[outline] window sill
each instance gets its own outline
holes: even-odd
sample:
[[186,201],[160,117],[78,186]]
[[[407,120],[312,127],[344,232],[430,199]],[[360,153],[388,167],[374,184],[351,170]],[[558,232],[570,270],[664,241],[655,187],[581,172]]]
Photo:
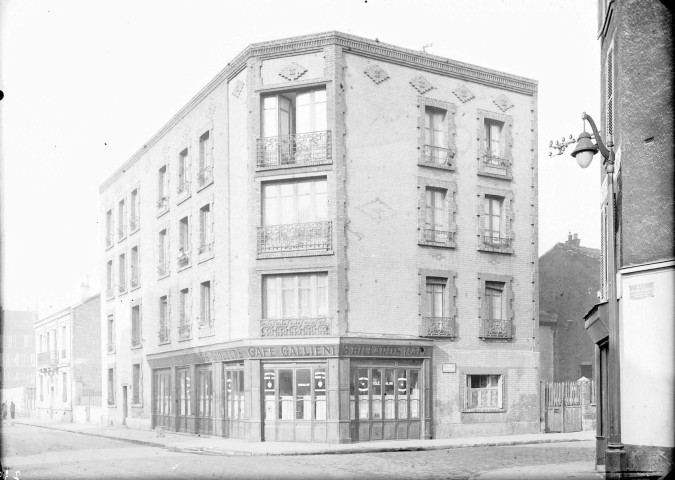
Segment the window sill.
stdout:
[[426,167],[435,169],[447,171],[454,172],[456,169],[455,165],[452,164],[448,165],[444,165],[436,163],[430,161],[428,162],[421,159],[419,159],[417,165],[418,163],[418,166]]
[[167,273],[160,275],[158,275],[157,279],[160,280],[164,278],[166,278],[170,276],[170,272],[167,272]]
[[108,403],[107,406],[109,408],[116,408],[117,405],[114,403]]
[[125,240],[128,237],[125,235],[122,237],[118,237],[117,239],[117,243],[119,243]]
[[142,408],[144,407],[143,403],[132,403],[131,406],[133,408]]
[[192,262],[189,262],[189,263],[183,266],[177,268],[177,272],[181,272],[191,267],[192,266]]
[[434,242],[421,239],[419,240],[418,241],[418,245],[422,246],[439,247],[437,248],[455,249],[456,247],[456,242],[452,241],[453,242]]
[[109,243],[111,244],[108,244],[104,246],[104,250],[107,251],[111,249],[112,247],[113,249],[114,243]]
[[187,193],[180,194],[177,198],[177,205],[179,205],[190,198],[191,198],[191,192],[185,192]]
[[169,207],[165,207],[165,208],[158,210],[157,214],[157,218],[158,218],[169,212]]
[[256,258],[259,260],[267,259],[282,258],[305,257],[314,256],[328,256],[334,254],[333,250],[325,250],[321,251],[291,251],[285,252],[263,253],[259,253]]
[[463,409],[459,412],[462,413],[468,413],[466,414],[475,413],[506,413],[506,409],[501,407],[497,407],[489,408],[485,407],[483,408],[467,409]]
[[130,229],[129,236],[130,236],[134,234],[140,230],[140,227],[135,228],[137,229],[131,230]]
[[306,173],[329,171],[332,169],[332,160],[324,162],[287,166],[276,166],[278,165],[263,167],[256,167],[256,172],[253,178],[284,174],[294,174],[294,175]]
[[134,291],[139,289],[141,286],[140,282],[136,285],[131,287],[130,290],[130,291]]
[[503,246],[493,245],[482,243],[477,248],[477,250],[489,253],[495,253],[507,255],[513,255],[515,250],[510,246]]
[[159,347],[160,346],[164,345],[168,345],[171,344],[171,340],[169,340],[162,342],[158,342]]
[[137,345],[131,345],[130,348],[132,350],[142,350],[142,348],[143,348],[141,344]]
[[509,181],[513,179],[510,169],[504,174],[502,174],[494,172],[490,172],[480,168],[477,174],[480,176],[495,178],[505,180],[509,180]]
[[203,183],[205,184],[198,185],[197,189],[196,190],[197,193],[201,192],[203,190],[214,183],[212,178],[210,181]]

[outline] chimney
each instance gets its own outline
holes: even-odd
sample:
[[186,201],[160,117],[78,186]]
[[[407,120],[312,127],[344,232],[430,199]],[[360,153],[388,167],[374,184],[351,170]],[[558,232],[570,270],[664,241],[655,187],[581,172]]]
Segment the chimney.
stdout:
[[566,243],[568,244],[572,244],[572,238],[573,238],[571,233],[572,232],[568,233],[568,239]]
[[80,287],[81,291],[81,300],[84,300],[90,297],[90,286],[87,282],[83,282]]
[[571,234],[572,233],[568,234],[568,239],[566,243],[566,244],[578,247],[580,246],[580,240],[577,233]]

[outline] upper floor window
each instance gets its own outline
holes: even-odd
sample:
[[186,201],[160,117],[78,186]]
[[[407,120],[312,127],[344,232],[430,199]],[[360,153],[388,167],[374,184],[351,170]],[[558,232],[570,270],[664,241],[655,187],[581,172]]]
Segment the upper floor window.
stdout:
[[179,222],[179,251],[178,264],[179,268],[185,267],[190,264],[190,241],[191,233],[190,216],[185,216]]
[[507,180],[512,180],[512,165],[513,161],[512,148],[512,130],[513,120],[511,116],[489,111],[482,110],[478,110],[478,120],[482,130],[479,134],[479,157],[478,174],[480,175]]
[[503,213],[502,208],[504,199],[502,197],[490,196],[486,195],[484,202],[484,212],[485,216],[484,225],[484,240],[486,243],[497,244],[501,244],[505,242],[503,232],[502,217]]
[[161,277],[165,276],[169,274],[169,243],[168,228],[165,228],[159,231],[158,254],[158,275]]
[[166,343],[170,342],[170,325],[169,298],[167,294],[159,298],[159,343]]
[[113,265],[113,261],[109,260],[106,264],[106,298],[110,298],[114,297],[114,280]]
[[130,197],[130,201],[129,210],[130,208],[129,218],[130,234],[139,229],[140,225],[140,204],[139,189],[137,188],[131,191]]
[[190,339],[192,335],[191,302],[190,292],[188,288],[186,288],[179,291],[179,336],[181,340],[185,340]]
[[124,253],[119,256],[118,273],[118,290],[120,294],[125,293],[127,289],[126,280],[126,256]]
[[449,164],[446,118],[446,111],[442,109],[426,106],[425,109],[425,141],[424,150],[425,160],[433,164],[444,165]]
[[107,352],[112,354],[115,350],[115,340],[114,319],[114,315],[108,315],[107,324]]
[[426,301],[427,317],[442,317],[446,316],[445,299],[445,292],[447,279],[441,278],[428,277],[426,281]]
[[488,319],[494,321],[500,321],[504,319],[504,284],[500,282],[486,282],[485,289],[485,295],[487,306]]
[[131,281],[131,289],[138,287],[140,284],[140,260],[139,247],[140,246],[136,245],[131,248],[130,259]]
[[606,136],[613,135],[614,109],[613,110],[614,91],[613,87],[614,83],[614,61],[613,48],[610,48],[607,53],[606,60],[605,76],[606,90]]
[[200,328],[205,329],[209,331],[213,331],[213,314],[212,310],[213,296],[211,285],[211,281],[205,281],[200,284],[200,289],[199,322]]
[[159,211],[162,212],[167,210],[169,205],[168,203],[169,197],[169,176],[166,164],[158,170],[158,201],[157,206]]
[[307,318],[326,317],[328,313],[328,302],[327,273],[312,273],[308,274],[284,275],[269,275],[264,277],[263,287],[264,293],[264,318]]
[[448,232],[448,213],[446,210],[446,190],[442,189],[426,187],[426,207],[425,240],[429,242],[435,242],[444,243],[453,238],[449,238],[450,232]]
[[327,130],[327,101],[325,88],[297,92],[288,92],[262,97],[262,138],[258,147],[258,167],[283,166],[291,166],[299,164],[325,163],[331,159],[330,148],[330,136]]
[[486,155],[489,157],[500,159],[503,153],[501,145],[502,143],[502,133],[503,123],[501,122],[486,119],[484,123],[486,144]]
[[211,208],[211,204],[206,204],[200,208],[199,217],[199,256],[210,256],[213,252],[214,231],[213,226],[213,213]]
[[265,184],[263,188],[263,225],[275,225],[305,223],[326,221],[328,216],[327,209],[327,183],[325,179],[318,180],[307,180],[295,182]]
[[111,208],[110,210],[106,211],[105,222],[106,220],[106,230],[105,245],[107,249],[113,245],[113,212]]
[[126,236],[126,209],[125,200],[123,199],[119,201],[118,208],[118,241],[124,239]]
[[213,143],[210,131],[206,131],[199,137],[199,168],[198,179],[199,187],[205,187],[213,182]]
[[184,197],[188,195],[190,191],[189,164],[188,149],[186,148],[179,153],[178,169],[178,183],[177,192],[179,197]]
[[141,347],[141,305],[133,305],[131,311],[131,348]]
[[61,351],[60,355],[62,359],[67,357],[67,353],[68,339],[66,332],[66,326],[62,326],[61,329]]

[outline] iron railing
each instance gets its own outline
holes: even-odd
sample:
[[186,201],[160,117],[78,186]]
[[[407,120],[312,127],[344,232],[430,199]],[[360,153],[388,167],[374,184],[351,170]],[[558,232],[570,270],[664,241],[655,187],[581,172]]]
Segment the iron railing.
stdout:
[[197,321],[199,329],[201,335],[211,335],[214,331],[214,320],[212,316],[207,317],[197,317]]
[[140,347],[141,345],[141,336],[140,332],[132,332],[131,341],[131,347],[133,348]]
[[157,270],[158,276],[165,276],[169,274],[169,266],[168,262],[163,262],[165,263],[161,263],[157,266]]
[[258,255],[263,254],[293,252],[330,252],[332,249],[332,223],[329,221],[325,222],[319,222],[279,225],[258,227],[257,246]]
[[170,341],[170,328],[166,325],[161,325],[158,331],[158,338],[160,343],[169,343]]
[[299,133],[290,135],[257,139],[257,168],[276,167],[291,167],[307,165],[328,163],[332,162],[331,131],[319,131],[307,133]]
[[188,340],[192,338],[192,323],[188,320],[190,319],[186,319],[178,326],[179,338],[182,340]]
[[423,160],[425,164],[441,166],[448,167],[452,166],[451,160],[454,155],[452,149],[428,145],[424,145],[423,156]]
[[38,368],[50,366],[54,366],[58,364],[57,351],[51,351],[42,352],[37,354],[37,364]]
[[446,231],[442,230],[428,229],[424,229],[424,240],[427,242],[439,243],[443,244],[454,241],[454,232]]
[[454,317],[423,317],[420,327],[420,336],[425,337],[437,337],[454,338],[456,335],[456,326]]
[[189,265],[190,263],[190,257],[189,253],[182,253],[177,260],[179,269],[180,268],[185,267]]
[[213,182],[213,166],[207,166],[198,172],[197,177],[198,183],[200,188],[205,186]]
[[512,338],[512,321],[508,319],[481,319],[479,338],[487,338],[508,339]]
[[123,283],[120,283],[118,286],[118,293],[124,293],[127,291],[126,282],[123,281]]
[[117,234],[118,240],[125,238],[126,234],[126,229],[124,225],[120,225],[117,230]]
[[157,207],[158,211],[162,211],[168,209],[169,203],[169,197],[167,196],[163,196],[158,199],[157,203]]
[[277,337],[300,336],[314,336],[329,335],[331,332],[331,317],[324,317],[302,318],[266,319],[261,319],[260,323],[261,337]]
[[110,233],[106,235],[105,240],[105,245],[107,249],[113,245],[113,235],[114,234]]
[[208,242],[210,243],[205,243],[199,246],[198,249],[198,254],[200,255],[211,254],[213,251],[213,242]]
[[506,247],[510,246],[511,242],[511,238],[508,238],[496,235],[484,235],[484,243],[488,245],[496,246],[501,247]]
[[137,216],[133,216],[131,217],[130,218],[130,231],[133,232],[135,231],[139,228],[140,224],[139,217]]
[[492,169],[497,169],[501,171],[499,173],[507,174],[509,166],[509,161],[492,152],[489,148],[484,152],[482,160],[484,167]]
[[132,276],[130,282],[131,288],[137,288],[140,284],[140,280],[139,276],[135,275],[136,276]]
[[177,192],[179,196],[188,194],[190,190],[190,182],[188,181],[184,181],[178,185]]

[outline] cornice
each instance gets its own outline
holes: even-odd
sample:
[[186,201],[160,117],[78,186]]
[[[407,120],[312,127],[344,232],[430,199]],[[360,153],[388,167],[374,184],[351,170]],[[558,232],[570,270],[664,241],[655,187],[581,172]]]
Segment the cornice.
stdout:
[[527,95],[536,96],[538,81],[449,59],[385,43],[335,31],[313,34],[251,44],[241,52],[166,123],[138,150],[100,186],[99,193],[103,192],[139,159],[185,116],[198,105],[201,101],[224,81],[229,81],[241,72],[250,58],[257,57],[264,59],[284,56],[292,52],[298,54],[318,51],[329,45],[337,45],[349,53],[442,75],[452,76],[456,78]]

